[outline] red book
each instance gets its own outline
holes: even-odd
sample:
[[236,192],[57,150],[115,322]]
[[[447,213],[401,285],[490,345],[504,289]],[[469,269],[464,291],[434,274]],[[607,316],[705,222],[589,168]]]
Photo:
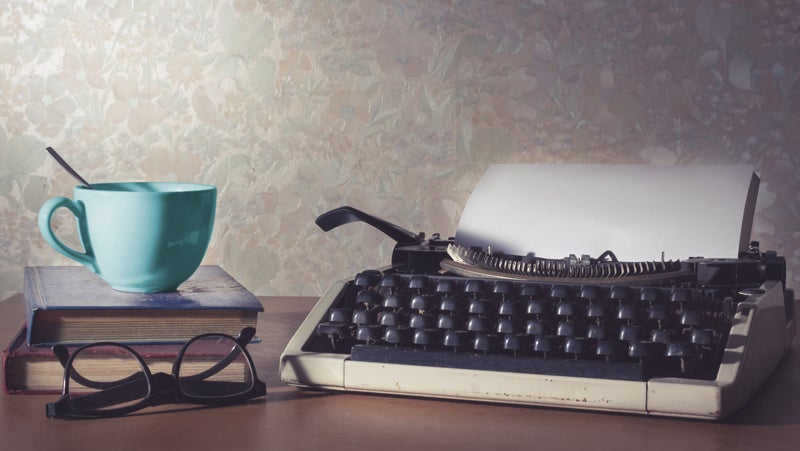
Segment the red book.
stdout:
[[[28,345],[26,339],[27,329],[23,326],[3,351],[2,360],[2,390],[6,393],[30,394],[61,393],[64,369],[50,347]],[[174,361],[183,344],[144,344],[130,346],[144,359],[152,373],[161,372],[170,373]],[[118,371],[128,371],[132,374],[139,370],[138,362],[132,358],[121,358],[121,353],[105,352],[93,352],[82,356],[86,359],[96,360],[100,369],[104,363]],[[71,355],[79,346],[68,346]],[[107,351],[110,348],[100,348]]]

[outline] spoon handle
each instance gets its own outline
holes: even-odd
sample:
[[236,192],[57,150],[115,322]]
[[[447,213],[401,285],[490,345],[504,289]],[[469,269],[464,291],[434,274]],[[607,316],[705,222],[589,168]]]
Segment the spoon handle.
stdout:
[[93,187],[85,180],[74,170],[71,167],[52,147],[47,147],[46,149],[51,156],[69,173],[83,185],[87,188],[92,189]]

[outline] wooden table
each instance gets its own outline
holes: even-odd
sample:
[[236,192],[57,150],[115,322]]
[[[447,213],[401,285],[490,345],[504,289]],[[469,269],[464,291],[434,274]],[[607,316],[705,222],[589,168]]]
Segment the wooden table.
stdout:
[[[379,450],[408,449],[453,449],[642,450],[646,449],[693,450],[747,450],[800,449],[800,337],[795,339],[792,349],[767,382],[743,410],[725,422],[713,422],[428,399],[301,390],[281,384],[277,374],[279,356],[290,337],[315,302],[314,298],[284,297],[264,297],[265,312],[259,319],[258,333],[263,342],[249,346],[260,377],[268,383],[267,399],[233,407],[212,408],[183,405],[170,405],[147,409],[124,417],[95,420],[62,420],[45,418],[44,405],[57,395],[0,395],[0,450],[45,449],[173,449],[277,449],[340,449]],[[0,302],[0,342],[4,348],[23,321],[25,308],[20,294]]]

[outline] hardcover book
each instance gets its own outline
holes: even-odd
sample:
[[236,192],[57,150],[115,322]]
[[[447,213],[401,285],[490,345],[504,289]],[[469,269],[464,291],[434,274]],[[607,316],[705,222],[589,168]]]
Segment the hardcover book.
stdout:
[[[61,393],[64,369],[58,359],[49,347],[27,345],[26,341],[27,329],[23,326],[3,351],[2,360],[2,392],[12,394],[36,394]],[[84,366],[91,359],[91,367],[97,371],[108,372],[115,374],[133,374],[140,370],[137,360],[125,355],[119,348],[99,347],[95,351],[80,354]],[[143,358],[152,373],[162,372],[169,374],[183,344],[143,344],[129,346]],[[198,347],[194,345],[192,354],[184,356],[182,368],[189,373],[198,372],[208,368],[210,361],[218,360],[224,357],[206,350],[197,353]],[[241,362],[235,362],[228,367],[232,370],[221,374],[217,377],[236,373],[237,369],[231,366]],[[79,346],[68,346],[69,354],[74,353]],[[243,365],[238,371],[246,370]]]
[[215,266],[202,266],[175,291],[158,293],[133,293],[116,291],[98,276],[82,266],[49,266],[27,267],[24,272],[24,295],[27,312],[27,345],[44,346],[58,343],[74,345],[106,340],[130,344],[155,343],[181,343],[201,333],[213,332],[237,336],[244,326],[256,327],[258,313],[263,312],[263,307],[257,298],[220,267]]

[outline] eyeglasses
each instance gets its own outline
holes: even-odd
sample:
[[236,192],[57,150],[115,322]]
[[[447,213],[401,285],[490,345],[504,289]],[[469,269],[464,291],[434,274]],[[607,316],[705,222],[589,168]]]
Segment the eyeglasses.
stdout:
[[[192,403],[210,405],[231,404],[266,395],[266,384],[258,379],[252,359],[245,347],[256,333],[253,327],[245,327],[236,339],[228,335],[214,333],[199,335],[188,341],[180,350],[172,366],[171,374],[161,372],[153,373],[140,355],[129,346],[112,342],[101,342],[82,346],[71,355],[66,347],[61,345],[54,346],[53,351],[65,369],[62,396],[56,401],[46,405],[46,416],[54,418],[93,418],[119,416],[147,407],[170,403]],[[108,357],[99,360],[99,355]]]

